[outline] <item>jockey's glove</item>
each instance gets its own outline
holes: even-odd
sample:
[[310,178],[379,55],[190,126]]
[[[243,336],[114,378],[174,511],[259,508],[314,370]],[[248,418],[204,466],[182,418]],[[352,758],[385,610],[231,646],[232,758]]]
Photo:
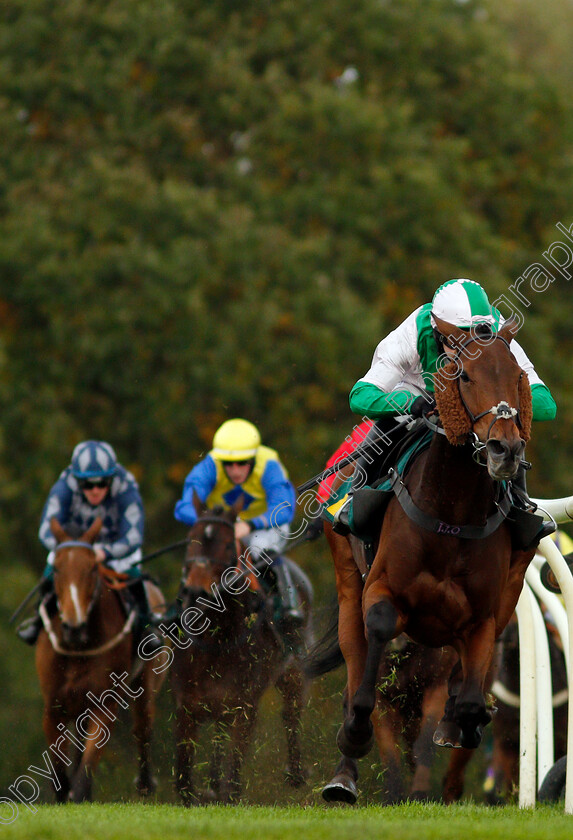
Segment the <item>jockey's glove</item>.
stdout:
[[419,418],[426,414],[435,408],[436,404],[434,396],[428,392],[425,392],[425,395],[418,396],[411,404],[407,412],[414,418]]

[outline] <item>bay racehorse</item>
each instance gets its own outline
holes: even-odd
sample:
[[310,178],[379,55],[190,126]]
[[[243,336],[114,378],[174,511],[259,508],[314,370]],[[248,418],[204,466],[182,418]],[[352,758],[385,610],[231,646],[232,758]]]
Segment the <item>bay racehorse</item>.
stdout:
[[238,508],[208,510],[195,498],[198,520],[190,530],[179,595],[179,637],[174,646],[174,658],[171,674],[176,707],[176,786],[183,803],[188,805],[202,801],[193,774],[199,726],[212,720],[215,726],[212,742],[209,786],[202,798],[227,802],[237,801],[241,792],[241,771],[245,755],[250,743],[262,694],[271,684],[277,688],[283,699],[283,720],[286,728],[288,755],[286,781],[296,788],[304,783],[299,736],[301,713],[306,702],[308,685],[300,666],[301,653],[312,641],[311,607],[312,589],[307,577],[292,562],[290,569],[300,597],[305,618],[302,628],[285,640],[278,631],[274,618],[274,595],[266,592],[259,581],[260,571],[244,556],[240,558],[241,548],[233,535]]
[[[164,677],[154,671],[152,661],[143,662],[136,657],[134,628],[136,613],[125,609],[117,593],[107,582],[113,573],[97,562],[93,543],[102,525],[98,518],[81,538],[73,541],[54,518],[50,528],[58,541],[54,563],[54,584],[58,608],[57,616],[50,618],[43,604],[40,609],[44,625],[36,645],[36,667],[44,702],[43,727],[54,769],[53,782],[58,802],[72,801],[77,802],[91,799],[93,776],[120,708],[131,706],[134,718],[134,734],[138,743],[139,769],[136,784],[139,794],[150,795],[155,788],[150,762],[150,747],[155,710],[155,695]],[[163,598],[158,588],[146,581],[151,608],[162,613]],[[70,730],[66,725],[75,724]]]
[[442,428],[436,425],[430,446],[418,456],[405,476],[394,471],[393,494],[383,519],[374,560],[364,584],[348,538],[334,532],[328,522],[324,528],[333,555],[339,603],[339,645],[347,667],[345,717],[336,739],[343,756],[333,780],[344,802],[357,781],[352,773],[356,760],[369,752],[373,743],[373,720],[380,663],[388,642],[403,633],[429,647],[452,646],[460,657],[450,675],[445,712],[434,734],[435,744],[473,749],[481,742],[482,730],[492,717],[483,692],[496,640],[511,617],[522,587],[525,571],[535,552],[536,540],[522,548],[516,546],[507,517],[510,507],[505,483],[516,477],[530,431],[532,413],[530,384],[509,349],[515,327],[510,321],[495,335],[479,331],[471,334],[435,318],[439,332],[445,337],[451,362],[435,375],[437,405]]

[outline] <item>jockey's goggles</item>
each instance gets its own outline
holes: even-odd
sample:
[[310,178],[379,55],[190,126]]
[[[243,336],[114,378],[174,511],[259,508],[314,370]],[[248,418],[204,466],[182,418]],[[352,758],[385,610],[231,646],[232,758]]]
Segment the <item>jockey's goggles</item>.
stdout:
[[78,484],[81,490],[99,489],[110,488],[113,478],[108,476],[107,478],[81,479],[78,480]]
[[254,459],[250,459],[236,460],[223,460],[222,462],[224,467],[252,465]]

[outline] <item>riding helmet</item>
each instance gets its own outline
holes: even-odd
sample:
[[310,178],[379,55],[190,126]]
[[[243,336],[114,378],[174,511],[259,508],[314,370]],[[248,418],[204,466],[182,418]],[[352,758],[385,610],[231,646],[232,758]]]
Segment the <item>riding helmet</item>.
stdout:
[[117,459],[114,450],[108,443],[101,441],[88,440],[80,443],[76,446],[72,454],[71,467],[73,475],[78,479],[107,478],[115,474],[117,467]]
[[454,279],[442,284],[435,293],[432,302],[432,314],[452,325],[462,328],[468,328],[481,323],[489,323],[495,332],[499,324],[499,317],[489,302],[486,292],[477,282],[467,279]]
[[236,418],[224,422],[214,435],[212,455],[222,461],[235,461],[248,460],[256,456],[257,450],[261,443],[260,431],[251,423],[243,419]]

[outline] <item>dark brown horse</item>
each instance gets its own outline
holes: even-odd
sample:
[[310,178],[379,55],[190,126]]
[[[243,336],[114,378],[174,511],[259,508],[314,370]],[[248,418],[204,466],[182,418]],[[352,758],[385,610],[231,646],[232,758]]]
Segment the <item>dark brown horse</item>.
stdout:
[[[518,788],[519,775],[520,713],[520,668],[518,626],[515,617],[508,624],[499,640],[500,648],[491,691],[495,697],[497,712],[493,720],[493,752],[485,787],[486,798],[492,805],[502,802],[513,796]],[[556,631],[548,626],[548,639],[553,695],[553,719],[555,762],[567,753],[568,698],[568,683],[566,666],[563,651]]]
[[[301,712],[306,702],[308,684],[299,665],[300,654],[312,640],[311,613],[312,589],[307,579],[293,563],[290,568],[306,615],[304,626],[288,642],[278,633],[273,617],[274,597],[265,593],[258,579],[260,572],[239,558],[240,548],[233,535],[237,509],[207,511],[196,502],[199,518],[191,529],[179,596],[180,606],[179,618],[180,636],[174,647],[175,658],[171,670],[176,706],[176,787],[185,805],[201,801],[192,775],[199,727],[210,720],[215,723],[209,785],[205,798],[227,802],[235,801],[240,797],[242,764],[251,740],[262,693],[273,684],[283,697],[283,718],[286,728],[288,753],[287,782],[296,787],[304,783],[299,736]],[[224,745],[228,747],[227,770],[223,772]]]
[[506,324],[495,336],[471,335],[436,318],[437,325],[451,350],[451,363],[436,375],[436,398],[444,433],[435,433],[429,448],[417,458],[406,476],[398,477],[382,525],[375,557],[364,586],[348,539],[324,526],[334,559],[339,605],[339,643],[347,668],[347,705],[337,742],[343,756],[335,775],[343,801],[345,783],[356,786],[348,763],[368,753],[374,741],[372,715],[375,708],[380,664],[388,642],[402,633],[429,647],[453,646],[460,658],[450,677],[445,713],[434,734],[434,741],[441,746],[476,748],[491,717],[483,691],[497,638],[513,613],[536,542],[522,550],[515,548],[506,515],[510,507],[499,482],[515,479],[531,425],[531,393],[526,377],[510,351],[513,324]]
[[[155,696],[164,675],[155,673],[152,661],[142,662],[136,658],[134,640],[135,611],[127,614],[116,592],[106,584],[92,544],[101,527],[99,518],[79,540],[72,540],[54,518],[50,527],[59,543],[55,550],[54,581],[59,613],[51,620],[44,607],[40,607],[44,625],[36,646],[36,666],[44,702],[43,729],[50,749],[54,770],[54,784],[57,802],[73,801],[78,802],[91,799],[92,779],[120,707],[132,707],[134,718],[134,734],[138,743],[139,769],[136,785],[140,794],[149,795],[155,788],[150,763],[150,747],[155,708]],[[156,586],[146,583],[151,607],[162,612],[163,598]],[[65,727],[71,723],[76,725],[70,730]]]

